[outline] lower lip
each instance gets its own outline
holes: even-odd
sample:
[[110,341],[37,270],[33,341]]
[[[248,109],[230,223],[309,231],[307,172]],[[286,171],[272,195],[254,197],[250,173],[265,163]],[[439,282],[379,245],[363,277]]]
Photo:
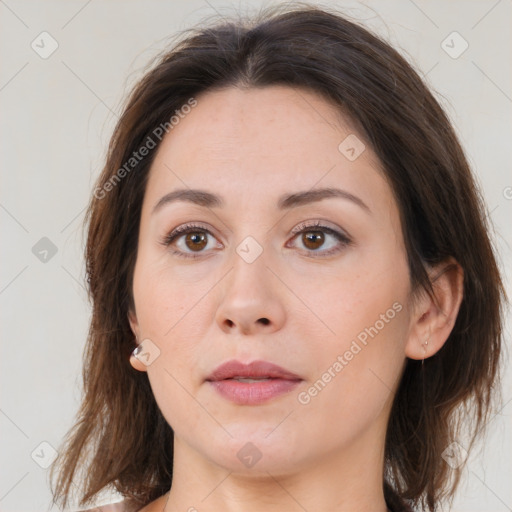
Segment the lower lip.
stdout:
[[297,380],[273,379],[251,383],[237,381],[232,379],[217,381],[209,381],[219,394],[238,405],[255,405],[260,404],[289,392],[295,388],[301,381]]

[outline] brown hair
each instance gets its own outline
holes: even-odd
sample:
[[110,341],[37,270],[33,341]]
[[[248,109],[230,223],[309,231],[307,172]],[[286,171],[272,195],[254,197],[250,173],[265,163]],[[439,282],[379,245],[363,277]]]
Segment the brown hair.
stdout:
[[85,476],[80,504],[88,504],[101,489],[112,485],[132,503],[144,505],[168,491],[172,481],[173,433],[156,404],[146,374],[133,370],[128,361],[135,341],[128,322],[128,310],[133,307],[132,280],[137,253],[138,232],[147,175],[159,145],[127,170],[126,164],[138,149],[186,103],[203,92],[224,87],[252,88],[281,84],[313,91],[334,104],[358,126],[360,132],[377,155],[398,203],[413,289],[432,291],[426,267],[453,257],[464,270],[464,296],[454,328],[443,348],[423,363],[408,359],[390,414],[385,450],[385,479],[401,497],[432,512],[444,497],[452,497],[460,476],[460,468],[452,470],[442,458],[443,451],[457,438],[463,425],[469,436],[460,442],[467,451],[489,420],[495,389],[499,383],[503,288],[489,236],[485,208],[460,145],[445,113],[413,68],[397,51],[365,29],[334,12],[301,3],[296,8],[272,8],[251,21],[227,21],[195,30],[161,57],[133,89],[111,139],[107,159],[88,210],[87,273],[93,309],[83,372],[84,398],[75,424],[51,473],[52,480],[58,470],[53,502],[68,503],[73,482],[82,466]]

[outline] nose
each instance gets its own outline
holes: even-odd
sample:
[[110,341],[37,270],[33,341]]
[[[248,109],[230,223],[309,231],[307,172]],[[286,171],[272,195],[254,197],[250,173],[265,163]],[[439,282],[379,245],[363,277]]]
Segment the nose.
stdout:
[[216,321],[222,331],[228,334],[256,334],[271,333],[280,330],[285,322],[286,317],[282,294],[283,292],[282,285],[271,270],[267,266],[263,255],[250,264],[235,254],[234,266],[224,281],[222,291],[222,297],[216,312]]

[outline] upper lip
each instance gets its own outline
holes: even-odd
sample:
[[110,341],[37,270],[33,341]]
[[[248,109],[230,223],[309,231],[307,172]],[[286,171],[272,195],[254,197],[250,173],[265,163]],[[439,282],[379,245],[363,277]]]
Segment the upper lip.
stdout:
[[222,364],[213,371],[206,379],[208,381],[218,381],[237,377],[246,378],[277,378],[287,380],[302,380],[299,376],[275,364],[265,361],[254,361],[248,364],[242,363],[236,360],[232,360]]

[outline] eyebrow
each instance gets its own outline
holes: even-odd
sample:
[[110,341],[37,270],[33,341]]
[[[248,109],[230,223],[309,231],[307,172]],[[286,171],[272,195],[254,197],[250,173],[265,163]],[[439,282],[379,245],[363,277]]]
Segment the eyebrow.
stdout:
[[[320,201],[327,198],[341,198],[353,202],[368,213],[371,213],[370,208],[358,197],[342,189],[328,187],[330,188],[311,189],[311,190],[282,195],[278,200],[277,204],[278,210],[286,210]],[[201,206],[209,208],[222,208],[225,204],[223,199],[218,195],[203,190],[195,189],[177,189],[163,196],[155,205],[152,212],[154,214],[164,206],[179,201],[189,202]]]

